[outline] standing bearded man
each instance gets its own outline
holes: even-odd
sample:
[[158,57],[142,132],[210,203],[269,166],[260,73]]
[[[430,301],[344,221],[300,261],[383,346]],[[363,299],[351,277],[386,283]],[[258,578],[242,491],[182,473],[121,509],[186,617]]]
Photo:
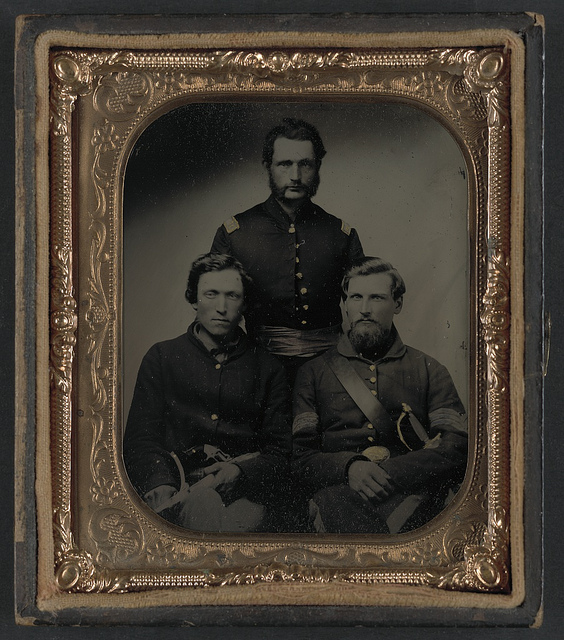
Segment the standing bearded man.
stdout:
[[393,322],[394,317],[401,312],[405,290],[403,279],[392,265],[378,258],[366,258],[347,272],[343,282],[343,295],[350,328],[348,335],[342,335],[336,348],[305,364],[299,371],[294,390],[294,469],[300,483],[311,495],[310,514],[315,531],[341,533],[399,533],[419,527],[443,510],[448,491],[462,480],[467,462],[467,429],[465,411],[447,369],[428,355],[403,344]]
[[266,201],[228,219],[217,231],[211,251],[231,255],[240,261],[254,281],[257,295],[257,305],[247,309],[245,316],[247,332],[284,363],[291,384],[300,365],[336,344],[341,330],[340,286],[344,273],[353,262],[364,256],[357,232],[344,221],[328,213],[311,201],[320,183],[319,169],[326,152],[317,128],[302,120],[287,118],[267,134],[263,150],[263,165],[268,172],[271,195]]

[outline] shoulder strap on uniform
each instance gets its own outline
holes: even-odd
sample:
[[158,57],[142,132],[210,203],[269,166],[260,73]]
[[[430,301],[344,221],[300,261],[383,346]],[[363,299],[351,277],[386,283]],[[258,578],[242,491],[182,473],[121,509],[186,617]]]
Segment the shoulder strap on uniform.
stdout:
[[[380,430],[387,427],[393,427],[393,421],[390,415],[376,397],[372,395],[347,358],[339,356],[335,350],[331,353],[326,352],[322,355],[351,398],[369,420]],[[429,498],[427,494],[407,494],[399,491],[397,494],[377,505],[378,511],[385,520],[391,533],[398,533],[419,506]]]
[[235,216],[232,216],[232,217],[225,221],[223,225],[229,235],[241,227],[240,226]]
[[[394,427],[393,420],[376,396],[372,395],[348,359],[340,356],[335,351],[331,354],[325,351],[324,357],[328,364],[351,398],[372,424],[378,425],[380,429]],[[400,440],[411,450],[405,441],[399,426],[403,417],[407,416],[416,435],[425,446],[433,447],[432,443],[426,431],[408,405],[402,402],[403,411],[396,425]]]
[[352,229],[350,225],[346,222],[343,220],[341,220],[341,231],[344,233],[348,236],[351,234]]
[[324,357],[331,369],[345,389],[351,398],[364,414],[368,420],[376,426],[377,425],[381,428],[387,427],[393,429],[394,424],[390,415],[376,397],[372,395],[347,358],[340,356],[335,350],[333,353],[325,352]]

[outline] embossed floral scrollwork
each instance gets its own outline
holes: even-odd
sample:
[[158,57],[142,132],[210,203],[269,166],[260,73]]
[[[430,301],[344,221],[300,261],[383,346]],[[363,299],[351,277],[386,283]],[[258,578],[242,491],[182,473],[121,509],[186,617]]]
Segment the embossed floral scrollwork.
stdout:
[[100,113],[110,120],[117,121],[124,121],[133,118],[151,99],[153,92],[153,84],[148,74],[143,71],[130,69],[125,66],[116,65],[116,69],[102,76],[94,92],[94,104]]
[[70,120],[76,98],[87,93],[91,90],[92,78],[90,67],[80,63],[69,55],[61,54],[53,59],[51,68],[53,88],[50,101],[51,106],[50,117],[52,124],[52,131],[55,136],[68,136]]
[[433,51],[430,56],[429,61],[431,66],[447,67],[453,74],[462,75],[462,82],[456,81],[451,84],[448,95],[448,103],[454,111],[459,112],[462,104],[464,112],[459,114],[465,119],[478,120],[487,115],[488,127],[501,127],[507,123],[509,116],[507,82],[507,63],[505,55],[500,50],[484,49],[445,49]]
[[480,590],[489,591],[496,591],[501,590],[506,586],[508,579],[508,573],[506,565],[499,558],[492,554],[491,549],[484,547],[478,547],[470,549],[467,555],[467,565],[469,575],[473,577],[473,586]]
[[[378,556],[378,564],[385,568],[404,567],[409,566],[414,568],[418,567],[439,566],[445,564],[446,558],[444,550],[439,547],[430,547],[422,545],[408,550],[383,550]],[[364,563],[359,562],[360,566]]]
[[272,52],[268,57],[266,61],[266,66],[273,71],[278,73],[282,73],[288,70],[288,68],[292,65],[292,61],[287,53],[283,52]]
[[55,554],[55,583],[60,590],[75,592],[121,592],[126,591],[130,582],[129,575],[123,572],[100,569],[94,562],[91,554],[79,549],[75,542],[71,527],[70,509],[57,509],[54,514]]
[[456,525],[457,532],[449,531],[445,538],[445,548],[450,557],[455,560],[459,559],[450,570],[444,571],[439,569],[427,571],[427,579],[432,586],[451,590],[460,589],[487,592],[501,592],[506,590],[509,582],[509,573],[507,565],[508,551],[508,543],[507,512],[498,508],[490,515],[488,524],[470,521]]
[[51,99],[51,104],[50,117],[53,135],[58,136],[68,136],[69,124],[76,96],[72,94],[66,89],[61,89],[57,92],[53,92]]
[[258,77],[265,78],[269,73],[269,68],[265,57],[262,53],[243,51],[218,51],[211,55],[207,69],[208,72],[225,74],[226,81],[230,74],[237,73],[246,75],[251,74]]
[[508,584],[508,569],[500,555],[492,552],[492,548],[485,546],[469,546],[465,548],[463,563],[459,563],[452,569],[444,573],[432,570],[427,572],[427,577],[430,585],[449,590],[469,590],[481,592],[501,592],[505,590]]
[[478,49],[469,48],[445,48],[443,49],[434,49],[429,52],[428,62],[429,66],[435,66],[446,67],[450,69],[451,73],[462,76],[468,67],[474,63],[478,55]]
[[445,83],[441,74],[433,71],[422,71],[414,75],[409,84],[414,92],[419,93],[427,97],[431,97],[444,90]]
[[[168,578],[183,566],[208,567],[186,580],[193,586],[293,582],[398,582],[396,574],[443,588],[502,592],[508,584],[506,532],[502,529],[507,515],[493,506],[488,524],[479,520],[488,508],[487,485],[469,499],[472,518],[458,521],[442,538],[444,530],[433,531],[435,538],[405,545],[313,545],[313,550],[294,549],[282,543],[278,546],[226,545],[219,550],[154,532],[119,507],[124,491],[115,472],[115,434],[107,410],[115,379],[107,343],[108,335],[115,339],[116,303],[114,296],[116,255],[113,243],[115,167],[123,144],[155,104],[176,104],[170,98],[244,88],[270,96],[300,91],[321,96],[323,91],[350,91],[350,95],[399,96],[438,109],[480,144],[474,147],[476,156],[485,157],[495,144],[486,125],[499,126],[507,116],[506,59],[500,51],[469,49],[416,54],[410,51],[386,56],[371,50],[362,53],[285,50],[162,53],[157,64],[145,64],[151,56],[129,53],[88,55],[75,51],[53,59],[52,128],[55,136],[67,136],[76,97],[90,92],[87,102],[94,118],[90,146],[90,186],[93,190],[89,210],[89,268],[81,269],[80,292],[88,298],[81,310],[81,336],[88,356],[92,383],[89,422],[92,431],[90,485],[86,482],[83,496],[95,515],[83,518],[95,547],[91,555],[77,548],[71,532],[69,510],[56,525],[56,581],[62,590],[106,592],[137,589],[123,571],[101,569],[102,563],[140,561],[144,572],[135,574],[148,590],[162,588]],[[488,360],[489,391],[507,390],[509,305],[508,261],[502,252],[491,254],[482,317]],[[52,361],[57,386],[69,395],[77,318],[71,275],[71,249],[61,242],[53,248]],[[61,194],[68,195],[71,182],[65,174],[61,180]],[[66,482],[70,475],[66,470],[59,475]],[[483,458],[489,451],[484,445]]]
[[155,73],[155,87],[164,91],[165,95],[171,94],[184,88],[185,84],[185,76],[183,73],[176,71],[170,71],[163,71]]
[[499,82],[503,80],[507,66],[505,56],[499,49],[467,49],[463,48],[457,49],[448,48],[434,50],[429,53],[429,66],[437,66],[450,68],[451,73],[464,76],[465,80],[474,91],[487,91],[499,86]]
[[[102,362],[102,351],[111,316],[108,301],[106,297],[102,267],[110,259],[106,249],[107,229],[104,219],[107,213],[107,195],[109,170],[102,167],[102,159],[109,155],[115,150],[119,137],[116,133],[114,124],[105,120],[94,128],[91,143],[94,148],[94,160],[91,171],[92,182],[96,199],[96,208],[91,214],[91,222],[89,228],[91,235],[90,257],[89,264],[90,270],[88,300],[88,305],[84,317],[90,329],[88,336],[88,352],[91,356],[91,376],[94,394],[93,411],[98,412],[104,408],[107,398],[107,391],[104,381],[108,373]],[[101,426],[97,438],[102,437]],[[97,445],[95,441],[93,452]]]
[[94,92],[94,105],[108,118],[117,121],[131,119],[152,97],[152,86],[148,75],[142,71],[132,71],[128,66],[134,57],[131,52],[117,52],[106,54],[87,54],[83,52],[71,51],[58,54],[52,61],[51,70],[53,89],[51,93],[51,117],[53,134],[57,136],[68,136],[70,120],[76,98],[91,93],[96,82],[99,83]]
[[478,155],[482,158],[487,158],[489,150],[489,133],[487,128],[482,128],[479,138],[477,142],[477,151]]
[[337,71],[350,65],[355,56],[351,53],[331,52],[296,51],[292,52],[279,50],[268,53],[253,51],[218,51],[213,54],[206,69],[206,75],[215,83],[223,83],[234,82],[237,86],[248,85],[256,85],[261,82],[267,81],[277,84],[288,84],[296,90],[301,86],[313,86],[327,81],[326,77],[331,74],[331,82],[359,85],[361,74],[356,74],[356,79],[352,81],[350,69],[347,70],[347,78],[342,77]]
[[477,54],[465,71],[464,77],[471,90],[483,94],[487,103],[488,123],[489,127],[501,127],[506,125],[509,118],[508,92],[505,78],[507,71],[507,66],[504,55],[500,52],[486,50]]
[[[206,550],[196,547],[187,552],[180,550],[177,545],[173,541],[162,538],[159,538],[147,546],[145,550],[148,562],[153,565],[158,566],[170,566],[188,562],[204,555]],[[218,558],[217,563],[221,566],[221,554],[217,553]]]
[[[167,567],[173,565],[179,565],[199,560],[206,555],[205,547],[193,545],[188,548],[180,548],[176,542],[164,537],[160,537],[148,544],[144,549],[147,560],[150,565]],[[220,566],[227,561],[226,555],[219,552],[216,554],[216,564]]]
[[177,559],[178,556],[174,542],[168,541],[166,542],[159,538],[153,543],[147,546],[146,551],[148,561],[153,564],[162,563],[166,566],[168,566]]
[[260,565],[237,572],[211,572],[206,580],[209,585],[217,586],[238,585],[249,585],[264,582],[304,582],[327,583],[339,580],[345,580],[348,576],[348,572],[332,569],[305,567],[298,565],[287,565],[280,563],[274,563],[267,565]]
[[101,569],[95,565],[89,554],[77,550],[67,554],[62,562],[58,565],[55,575],[55,582],[58,588],[64,591],[94,593],[118,593],[128,591],[131,580],[129,573]]
[[71,250],[66,247],[54,247],[52,254],[53,272],[52,285],[52,300],[50,321],[52,337],[51,360],[51,374],[56,387],[65,394],[70,393],[70,371],[72,364],[76,339],[77,318],[76,309],[76,302],[72,295],[71,272]]
[[463,560],[466,548],[469,546],[473,547],[482,544],[485,538],[487,527],[485,522],[470,520],[457,522],[448,530],[443,539],[444,551],[446,557],[449,563]]
[[[487,509],[488,499],[488,488],[487,484],[480,484],[476,489],[473,498],[478,508],[480,513],[486,513]],[[488,451],[484,451],[482,455],[485,457]]]
[[51,317],[51,327],[54,334],[52,351],[53,355],[52,362],[55,366],[57,370],[63,371],[67,369],[72,363],[76,338],[74,332],[77,325],[77,317],[74,311],[74,305],[70,305],[65,309],[57,309],[52,312]]
[[106,121],[100,126],[94,128],[94,133],[92,139],[92,145],[94,146],[96,154],[102,154],[108,151],[116,148],[116,144],[120,138],[115,131],[115,125]]
[[96,329],[104,326],[108,320],[108,310],[102,306],[97,305],[93,302],[89,307],[85,314],[85,318],[89,324],[93,329]]
[[112,503],[119,495],[115,481],[109,480],[103,476],[99,476],[91,487],[90,489],[93,501],[100,505],[106,506]]
[[485,50],[473,56],[472,64],[469,64],[466,70],[466,80],[480,90],[492,89],[498,86],[506,67],[504,56],[501,52]]
[[481,316],[484,337],[488,359],[488,385],[490,389],[494,389],[500,393],[507,389],[508,380],[509,337],[508,333],[510,321],[509,298],[509,261],[503,252],[495,251],[491,254],[488,269],[488,276],[487,287],[483,300],[483,309]]
[[[446,93],[447,103],[452,111],[458,115],[464,123],[472,125],[485,123],[487,116],[487,106],[483,96],[479,93],[473,92],[463,78],[453,76],[448,83]],[[482,130],[485,140],[480,146],[480,154],[485,147],[487,154],[488,142],[488,129],[484,126]]]
[[73,89],[77,93],[84,90],[88,90],[92,82],[92,76],[90,66],[86,64],[80,64],[78,61],[66,54],[61,54],[54,59],[53,64],[53,69],[54,73],[59,80]]
[[97,563],[107,560],[113,563],[124,560],[139,554],[144,544],[144,535],[139,523],[122,510],[110,508],[101,508],[94,512],[89,524],[89,532],[97,547],[98,551],[96,558]]

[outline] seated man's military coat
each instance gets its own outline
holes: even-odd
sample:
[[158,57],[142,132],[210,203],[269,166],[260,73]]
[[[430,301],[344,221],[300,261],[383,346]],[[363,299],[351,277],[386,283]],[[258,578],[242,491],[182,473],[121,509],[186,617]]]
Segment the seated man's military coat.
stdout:
[[258,454],[236,462],[242,471],[238,493],[258,502],[268,502],[277,491],[276,480],[287,473],[290,450],[290,407],[287,384],[283,368],[277,360],[261,348],[251,343],[242,331],[237,342],[221,363],[205,347],[194,334],[192,325],[186,333],[174,339],[154,345],[145,356],[140,367],[124,438],[124,460],[131,481],[141,496],[160,485],[170,485],[180,489],[179,470],[170,452],[181,454],[206,444],[215,446],[231,458],[252,452]]
[[[310,495],[329,487],[348,487],[348,468],[356,460],[369,460],[368,447],[382,447],[389,452],[389,457],[378,464],[388,473],[397,495],[426,494],[433,497],[434,507],[430,505],[418,524],[435,515],[439,493],[444,498],[448,488],[461,481],[466,467],[467,453],[467,429],[464,409],[447,369],[431,357],[403,344],[394,327],[395,339],[387,354],[375,363],[356,354],[347,336],[343,335],[335,349],[303,365],[298,374],[294,391],[294,412],[293,435],[294,441],[293,470]],[[332,357],[347,359],[370,392],[383,405],[385,418],[379,423],[372,424],[347,392],[327,362]],[[407,405],[429,436],[425,444],[414,435],[405,419]],[[331,500],[333,510],[338,509],[338,499],[334,494]],[[354,520],[353,512],[341,518]],[[348,494],[339,489],[339,497]],[[386,532],[361,529],[357,531]],[[360,507],[366,510],[359,497]],[[357,496],[349,495],[356,502]]]

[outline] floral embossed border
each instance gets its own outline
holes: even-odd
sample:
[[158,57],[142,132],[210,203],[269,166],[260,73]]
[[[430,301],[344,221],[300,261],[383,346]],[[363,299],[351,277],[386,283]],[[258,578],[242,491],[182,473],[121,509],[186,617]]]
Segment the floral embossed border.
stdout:
[[[61,592],[123,593],[185,586],[202,588],[277,582],[288,584],[418,585],[447,590],[505,594],[511,592],[509,462],[510,380],[510,243],[511,147],[510,90],[511,50],[501,46],[319,50],[300,47],[143,51],[122,49],[51,48],[49,60],[50,75],[51,345],[51,418],[54,563],[54,584]],[[184,101],[230,94],[251,98],[318,95],[389,98],[412,101],[444,122],[460,143],[474,178],[469,211],[475,239],[473,286],[476,333],[473,454],[471,471],[460,495],[444,517],[405,539],[359,541],[355,544],[318,541],[306,536],[244,539],[192,538],[172,527],[164,528],[139,504],[125,480],[120,458],[117,391],[120,301],[119,290],[120,197],[123,166],[135,136],[149,119]],[[76,466],[83,484],[88,485],[88,506],[79,517],[76,507]],[[78,450],[72,433],[81,432]]]

